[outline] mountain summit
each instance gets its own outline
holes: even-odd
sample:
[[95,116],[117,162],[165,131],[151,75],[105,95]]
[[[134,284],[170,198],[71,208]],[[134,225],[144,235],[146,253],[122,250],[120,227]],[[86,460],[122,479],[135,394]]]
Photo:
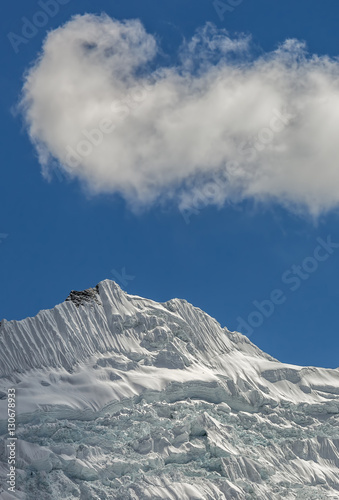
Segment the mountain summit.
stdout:
[[[1,321],[0,329],[0,499],[128,500],[161,499],[185,500],[230,499],[246,500],[305,499],[339,499],[339,370],[295,366],[281,363],[258,348],[244,336],[221,327],[217,321],[184,300],[175,299],[162,303],[127,294],[113,281],[106,280],[83,292],[72,291],[64,303],[21,321]],[[17,490],[14,496],[7,488],[7,392],[15,387],[17,406]]]

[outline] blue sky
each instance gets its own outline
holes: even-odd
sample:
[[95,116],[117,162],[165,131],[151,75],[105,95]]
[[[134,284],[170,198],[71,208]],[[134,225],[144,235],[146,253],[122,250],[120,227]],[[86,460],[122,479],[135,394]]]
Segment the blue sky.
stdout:
[[[30,21],[40,8],[38,2],[19,1],[6,5],[0,22],[3,41],[1,51],[2,67],[7,69],[0,78],[2,155],[0,213],[0,318],[21,319],[63,301],[71,289],[85,289],[107,278],[115,279],[126,291],[161,301],[176,297],[183,298],[206,311],[231,330],[237,329],[241,317],[248,325],[249,317],[258,319],[258,326],[251,327],[250,339],[261,348],[282,361],[303,365],[316,365],[335,368],[339,366],[339,343],[338,286],[339,248],[333,246],[329,251],[323,246],[322,260],[308,261],[310,271],[294,285],[288,279],[293,265],[298,265],[313,256],[321,241],[339,242],[337,210],[333,209],[321,215],[317,221],[306,215],[297,215],[275,203],[260,204],[250,200],[227,204],[223,207],[201,206],[187,224],[175,204],[154,205],[135,214],[120,194],[106,193],[93,196],[83,189],[78,181],[69,179],[57,170],[49,182],[43,177],[37,156],[20,117],[13,112],[21,91],[24,73],[36,57],[48,30],[55,29],[76,14],[105,12],[118,20],[139,18],[149,33],[154,34],[169,61],[174,61],[183,38],[190,39],[199,27],[210,21],[233,36],[239,33],[251,34],[256,51],[270,52],[287,38],[305,40],[310,52],[334,57],[338,55],[339,39],[339,5],[333,0],[326,3],[300,0],[297,4],[291,1],[277,2],[244,0],[221,20],[214,9],[212,1],[154,1],[94,2],[70,0],[28,41],[19,45],[16,54],[8,38],[8,33],[21,34],[25,16]],[[259,309],[253,302],[263,303],[277,289],[281,291],[280,303],[272,307],[266,303],[266,317],[251,314]],[[124,271],[132,279],[123,279]]]

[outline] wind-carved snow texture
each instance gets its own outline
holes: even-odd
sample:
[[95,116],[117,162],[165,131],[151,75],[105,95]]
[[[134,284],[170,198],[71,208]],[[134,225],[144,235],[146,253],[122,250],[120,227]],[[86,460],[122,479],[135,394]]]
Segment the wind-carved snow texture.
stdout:
[[[339,371],[282,364],[256,347],[244,336],[221,327],[215,320],[183,300],[174,299],[162,304],[126,294],[113,282],[108,280],[85,292],[72,292],[64,303],[23,321],[2,321],[0,329],[0,432],[2,437],[0,455],[0,499],[126,500],[147,499],[195,500],[202,499],[272,500],[279,499],[339,499]],[[5,442],[7,427],[7,390],[10,386],[16,389],[18,419],[17,436],[17,491],[14,496],[7,492],[6,477],[8,470]]]

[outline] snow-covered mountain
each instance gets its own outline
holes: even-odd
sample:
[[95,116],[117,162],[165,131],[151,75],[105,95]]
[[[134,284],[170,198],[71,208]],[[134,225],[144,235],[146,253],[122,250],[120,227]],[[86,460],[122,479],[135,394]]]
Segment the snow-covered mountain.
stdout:
[[[183,300],[174,299],[162,304],[125,293],[116,283],[107,280],[84,292],[72,292],[64,303],[22,321],[1,321],[0,328],[0,499],[131,500],[274,499],[339,499],[339,371],[283,364],[260,350],[244,336],[221,327],[218,322]],[[7,390],[16,388],[17,412],[16,448],[17,490],[14,495],[7,490]]]

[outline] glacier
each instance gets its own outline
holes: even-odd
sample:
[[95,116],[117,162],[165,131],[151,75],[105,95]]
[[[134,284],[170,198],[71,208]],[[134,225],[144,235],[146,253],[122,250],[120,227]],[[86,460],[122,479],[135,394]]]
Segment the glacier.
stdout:
[[[283,364],[258,348],[245,336],[221,327],[217,321],[185,300],[175,299],[160,303],[124,292],[115,282],[106,279],[93,288],[80,292],[72,291],[66,301],[52,309],[39,312],[36,317],[17,321],[2,320],[0,326],[0,500],[24,499],[103,500],[208,500],[339,499],[339,370]],[[17,404],[16,493],[7,490],[7,391],[15,387]]]

